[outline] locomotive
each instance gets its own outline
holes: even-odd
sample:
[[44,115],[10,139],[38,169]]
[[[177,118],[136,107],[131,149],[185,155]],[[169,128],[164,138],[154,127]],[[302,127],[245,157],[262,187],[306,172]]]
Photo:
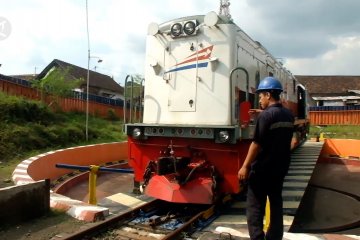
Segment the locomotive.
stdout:
[[296,117],[292,147],[296,147],[306,140],[309,124],[306,107],[306,90],[287,69],[258,42],[252,39],[228,17],[219,15],[213,11],[205,15],[190,16],[172,20],[159,25],[154,22],[149,25],[146,43],[145,80],[143,119],[142,123],[129,123],[125,125],[125,131],[128,137],[128,160],[134,171],[135,189],[142,185],[144,193],[155,198],[171,202],[184,203],[211,204],[225,194],[235,194],[243,190],[236,175],[244,161],[254,133],[255,119],[249,114],[249,110],[259,108],[256,89],[261,79],[267,76],[273,76],[280,80],[283,87],[281,98],[283,105],[291,110]]

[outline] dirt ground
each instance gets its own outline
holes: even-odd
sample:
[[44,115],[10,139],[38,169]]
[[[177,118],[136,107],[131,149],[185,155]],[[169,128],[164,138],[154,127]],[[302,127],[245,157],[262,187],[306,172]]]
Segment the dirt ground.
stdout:
[[0,239],[5,240],[46,240],[53,239],[51,240],[61,239],[64,235],[78,231],[83,227],[86,227],[89,223],[75,219],[63,212],[56,212],[50,211],[46,216],[12,226],[0,226]]

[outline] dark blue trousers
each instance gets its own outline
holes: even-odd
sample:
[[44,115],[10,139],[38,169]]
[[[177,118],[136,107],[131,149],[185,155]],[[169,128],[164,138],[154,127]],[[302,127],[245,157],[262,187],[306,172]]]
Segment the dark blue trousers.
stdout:
[[[247,220],[249,232],[251,240],[281,240],[283,236],[283,209],[282,192],[284,177],[282,174],[280,176],[256,173],[251,171],[249,176],[247,198]],[[263,230],[263,222],[265,211],[267,196],[269,197],[270,205],[270,226],[265,234]]]

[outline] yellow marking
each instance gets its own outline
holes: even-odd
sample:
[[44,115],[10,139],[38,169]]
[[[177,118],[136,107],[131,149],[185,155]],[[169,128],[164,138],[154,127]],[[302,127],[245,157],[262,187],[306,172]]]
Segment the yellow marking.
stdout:
[[129,207],[133,208],[141,205],[147,203],[146,201],[143,201],[137,198],[127,195],[123,193],[119,193],[108,197],[105,198],[108,199],[112,201],[116,202]]
[[226,203],[230,201],[231,199],[232,201],[231,195],[227,195],[222,199],[222,203]]
[[212,207],[208,209],[205,211],[204,212],[202,216],[204,219],[209,219],[212,215],[213,217],[214,211],[215,206],[212,206]]
[[268,230],[270,223],[270,204],[268,196],[267,198],[265,210],[265,219],[264,217],[265,222],[263,228],[264,231],[266,232]]

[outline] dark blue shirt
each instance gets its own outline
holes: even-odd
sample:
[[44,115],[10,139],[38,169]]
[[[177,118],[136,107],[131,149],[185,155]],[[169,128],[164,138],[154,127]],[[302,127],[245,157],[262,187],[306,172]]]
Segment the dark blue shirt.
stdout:
[[291,140],[293,135],[294,123],[294,118],[289,109],[283,107],[281,103],[277,103],[269,106],[259,114],[256,124],[253,142],[257,143],[261,146],[261,150],[255,159],[252,165],[252,170],[256,172],[272,174],[279,175],[277,174],[285,175],[289,167],[290,161],[290,154]]

